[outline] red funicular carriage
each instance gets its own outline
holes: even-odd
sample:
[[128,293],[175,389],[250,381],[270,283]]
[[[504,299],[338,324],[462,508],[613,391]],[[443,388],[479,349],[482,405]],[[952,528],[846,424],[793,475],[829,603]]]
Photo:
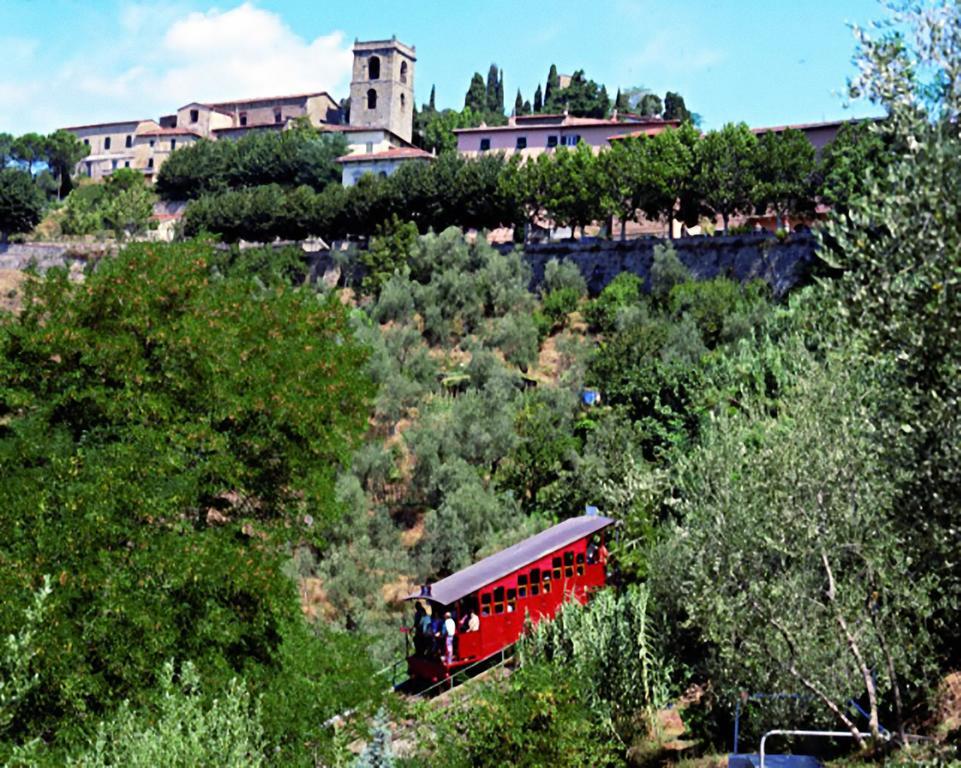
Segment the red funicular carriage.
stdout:
[[[453,660],[447,664],[442,644],[436,637],[421,637],[414,654],[407,658],[409,677],[431,681],[443,679],[459,669],[491,657],[516,641],[522,633],[526,615],[535,623],[543,617],[553,617],[565,600],[572,599],[585,603],[591,592],[605,585],[606,548],[604,542],[605,530],[615,522],[603,516],[588,515],[567,520],[430,585],[426,585],[405,599],[427,603],[435,617],[451,613],[457,626]],[[465,625],[473,611],[477,630],[469,631]]]

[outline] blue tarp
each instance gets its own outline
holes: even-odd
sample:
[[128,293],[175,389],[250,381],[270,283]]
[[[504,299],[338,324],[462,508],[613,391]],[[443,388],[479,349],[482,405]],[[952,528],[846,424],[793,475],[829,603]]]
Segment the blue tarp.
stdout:
[[[822,768],[822,764],[817,758],[807,755],[797,755],[765,754],[765,768]],[[728,758],[728,768],[757,768],[760,764],[760,754],[730,754]]]

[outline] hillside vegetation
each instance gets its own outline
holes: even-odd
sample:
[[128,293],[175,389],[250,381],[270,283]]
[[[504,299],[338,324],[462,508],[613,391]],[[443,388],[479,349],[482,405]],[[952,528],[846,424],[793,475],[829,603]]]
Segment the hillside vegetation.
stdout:
[[[0,762],[13,765],[143,766],[364,765],[662,765],[727,749],[736,702],[743,701],[741,741],[752,746],[771,727],[846,728],[856,737],[826,753],[848,762],[957,765],[961,618],[960,336],[961,226],[961,10],[927,5],[900,22],[915,35],[861,39],[859,90],[885,106],[889,118],[869,130],[890,155],[866,169],[820,231],[821,277],[776,302],[763,282],[693,281],[667,242],[657,247],[648,285],[624,273],[593,297],[573,264],[552,261],[536,294],[521,252],[502,252],[454,227],[424,233],[397,215],[378,220],[368,250],[346,254],[341,287],[310,284],[298,249],[222,250],[203,238],[167,245],[132,244],[73,283],[62,269],[24,279],[18,312],[0,315],[0,550]],[[583,510],[590,503],[619,521],[609,588],[585,607],[572,604],[521,640],[513,674],[490,676],[437,706],[387,696],[382,669],[402,655],[402,597],[410,590]],[[769,702],[741,699],[743,692],[794,692],[798,698]],[[599,391],[600,405],[584,405],[584,389]]]

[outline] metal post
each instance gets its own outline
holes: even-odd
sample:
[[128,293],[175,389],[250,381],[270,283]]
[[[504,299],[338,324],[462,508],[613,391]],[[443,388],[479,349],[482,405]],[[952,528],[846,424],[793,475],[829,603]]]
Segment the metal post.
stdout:
[[733,747],[733,754],[738,754],[739,738],[739,723],[741,707],[740,696],[736,702]]

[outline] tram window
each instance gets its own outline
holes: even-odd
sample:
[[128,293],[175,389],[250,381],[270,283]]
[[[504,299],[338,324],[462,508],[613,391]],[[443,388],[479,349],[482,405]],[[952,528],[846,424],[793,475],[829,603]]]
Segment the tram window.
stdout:
[[584,562],[584,553],[577,553],[576,558],[576,563],[579,564],[583,564]]
[[552,561],[553,576],[556,580],[561,578],[561,564],[562,562],[560,557],[554,557]]
[[505,608],[504,603],[504,587],[498,587],[494,589],[494,613],[499,614],[503,613]]
[[564,552],[563,558],[565,567],[564,572],[566,578],[569,578],[573,576],[573,571],[574,555],[572,551]]
[[532,597],[538,595],[540,591],[540,569],[532,569],[530,573],[530,591]]
[[544,571],[543,578],[543,591],[546,595],[551,592],[551,575],[550,571]]
[[527,590],[528,578],[526,574],[519,574],[517,578],[517,582],[518,598],[522,599],[527,596]]
[[489,616],[491,613],[491,593],[483,593],[481,596],[481,616]]
[[509,613],[514,612],[516,607],[517,591],[512,588],[507,590],[507,612]]

